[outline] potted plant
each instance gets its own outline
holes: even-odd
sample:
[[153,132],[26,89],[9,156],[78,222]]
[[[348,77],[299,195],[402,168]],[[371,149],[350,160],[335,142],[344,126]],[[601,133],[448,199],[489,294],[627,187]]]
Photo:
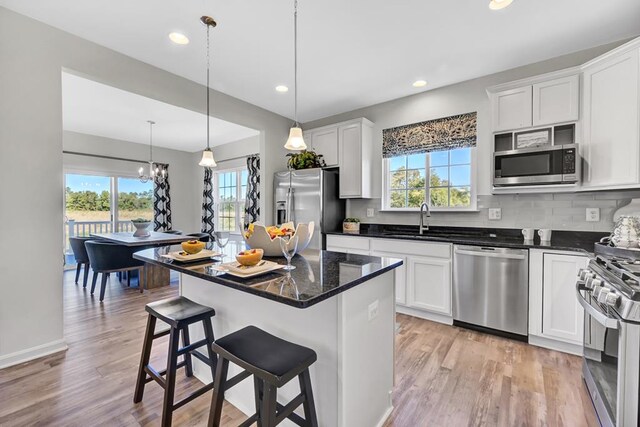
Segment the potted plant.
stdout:
[[297,170],[304,169],[316,168],[325,167],[326,165],[322,155],[318,154],[311,150],[304,150],[298,153],[291,153],[287,154],[288,159],[287,164],[288,168]]
[[343,222],[343,233],[352,234],[358,234],[360,231],[360,220],[357,218],[346,218]]

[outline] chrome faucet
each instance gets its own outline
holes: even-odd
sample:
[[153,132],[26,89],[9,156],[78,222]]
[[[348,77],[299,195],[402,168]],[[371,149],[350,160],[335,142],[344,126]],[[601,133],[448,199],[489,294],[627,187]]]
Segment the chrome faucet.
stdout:
[[429,227],[428,222],[425,226],[424,220],[424,216],[430,217],[431,216],[429,207],[427,203],[423,202],[420,208],[420,215],[419,230],[419,234],[422,235],[424,231],[428,231]]

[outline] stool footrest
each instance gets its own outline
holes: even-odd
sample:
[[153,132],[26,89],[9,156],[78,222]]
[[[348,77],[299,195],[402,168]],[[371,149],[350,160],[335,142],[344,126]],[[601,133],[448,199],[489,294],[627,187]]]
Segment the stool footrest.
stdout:
[[150,376],[146,378],[145,379],[145,383],[147,383],[153,380],[154,380],[164,389],[166,389],[166,382],[161,373],[155,370],[152,366],[148,365],[144,366],[144,371]]
[[305,397],[302,393],[297,396],[285,406],[276,402],[277,412],[276,425],[283,421],[286,418],[290,419],[293,422],[299,426],[304,427],[308,425],[307,421],[306,421],[301,417],[293,412],[297,408],[305,401]]
[[214,388],[214,384],[212,381],[211,383],[202,387],[193,393],[181,400],[177,402],[173,405],[173,410],[175,410],[179,408]]
[[198,348],[207,345],[207,341],[206,339],[202,339],[202,340],[196,342],[188,345],[179,349],[177,353],[179,356],[185,354],[185,353],[193,351]]
[[212,367],[214,366],[216,362],[215,360],[213,361],[209,358],[201,353],[197,351],[192,351],[191,355],[197,358],[207,365]]
[[253,415],[238,426],[239,427],[249,427],[258,420],[258,413],[256,413]]
[[224,390],[227,390],[233,387],[245,379],[252,375],[251,372],[245,370],[228,380],[224,383]]
[[[151,374],[146,368],[153,371],[154,373],[157,377],[147,377],[145,380],[146,383],[150,382],[153,380],[160,381],[156,378],[160,378],[164,383],[164,378],[162,378],[166,373],[166,368],[160,371],[156,371],[154,368],[149,365],[145,366],[145,371],[151,375]],[[186,366],[186,361],[182,361],[176,365],[176,369],[179,369]],[[159,384],[164,387],[163,383]]]
[[169,329],[162,331],[153,335],[153,339],[155,340],[156,339],[164,336],[169,335],[170,331],[170,329]]

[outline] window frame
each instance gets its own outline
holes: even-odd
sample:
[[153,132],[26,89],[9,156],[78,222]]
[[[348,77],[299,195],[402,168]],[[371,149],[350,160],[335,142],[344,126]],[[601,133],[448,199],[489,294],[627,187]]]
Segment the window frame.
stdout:
[[[470,196],[471,205],[467,207],[432,207],[429,203],[429,210],[432,212],[477,212],[477,181],[476,177],[477,169],[477,147],[468,147],[470,150]],[[381,211],[396,212],[419,212],[420,208],[411,208],[407,207],[401,208],[392,208],[390,199],[391,193],[389,178],[390,172],[390,158],[382,158],[383,165],[382,170],[383,174],[382,181],[382,198],[381,196],[382,206]],[[429,194],[429,186],[431,169],[430,164],[430,155],[427,154],[425,164],[425,189],[427,194]],[[445,151],[451,151],[455,149]],[[449,167],[452,165],[449,163]]]
[[248,175],[248,170],[246,166],[235,167],[222,169],[217,169],[213,171],[212,181],[214,204],[214,222],[217,231],[219,227],[220,213],[219,175],[225,173],[236,172],[236,202],[224,202],[227,203],[233,203],[235,207],[235,218],[237,229],[233,231],[228,231],[232,235],[236,235],[240,236],[242,232],[244,217],[244,208],[246,200],[246,192],[242,195],[242,186],[246,187],[246,183],[242,183],[242,172],[246,171]]

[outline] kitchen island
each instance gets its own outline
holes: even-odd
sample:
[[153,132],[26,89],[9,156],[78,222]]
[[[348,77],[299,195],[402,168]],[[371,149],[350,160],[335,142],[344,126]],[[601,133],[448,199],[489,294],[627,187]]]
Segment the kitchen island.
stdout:
[[[186,264],[176,262],[161,256],[171,249],[164,247],[139,251],[133,256],[146,262],[167,267],[180,273],[180,294],[198,303],[213,307],[217,311],[213,322],[215,337],[221,337],[249,325],[254,325],[286,340],[312,348],[318,355],[318,360],[311,368],[312,383],[320,426],[367,427],[381,426],[391,412],[394,363],[395,299],[395,269],[402,264],[402,260],[325,251],[309,250],[294,257],[291,263],[297,267],[289,276],[281,270],[249,279],[239,279],[214,269],[219,260]],[[253,384],[249,379],[227,392],[226,399],[249,416],[254,413]],[[286,403],[299,393],[298,381],[292,381],[279,390],[279,401]],[[211,381],[210,370],[199,361],[194,368],[194,374],[205,383]],[[223,252],[228,255],[225,261],[244,248],[243,244],[230,242]],[[190,330],[193,342],[203,337],[200,325]],[[230,376],[240,372],[238,367],[230,365]],[[276,262],[285,263],[284,258],[271,258]],[[295,425],[286,420],[282,425]]]

